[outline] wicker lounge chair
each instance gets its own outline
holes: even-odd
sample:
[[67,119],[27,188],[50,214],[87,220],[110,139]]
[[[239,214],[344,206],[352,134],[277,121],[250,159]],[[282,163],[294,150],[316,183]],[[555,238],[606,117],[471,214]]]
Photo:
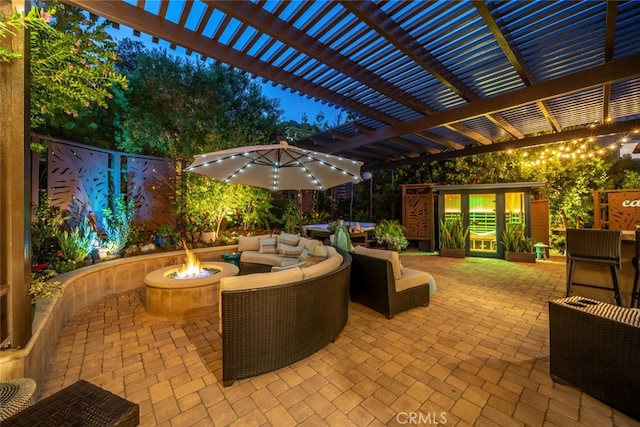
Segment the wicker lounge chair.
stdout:
[[389,320],[396,314],[420,306],[428,306],[430,296],[435,290],[435,282],[432,276],[425,272],[402,267],[397,256],[397,252],[361,247],[356,247],[352,262],[350,292],[352,301],[362,304],[385,315]]

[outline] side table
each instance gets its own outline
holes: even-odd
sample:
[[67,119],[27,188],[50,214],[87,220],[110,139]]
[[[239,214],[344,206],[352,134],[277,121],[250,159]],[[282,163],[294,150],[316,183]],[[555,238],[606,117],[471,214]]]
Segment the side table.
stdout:
[[22,378],[0,382],[0,422],[8,418],[30,406],[33,394],[36,388],[36,384],[34,380],[29,378]]
[[127,427],[139,425],[139,405],[125,399],[86,381],[80,380],[10,417],[2,422],[2,427],[17,426],[26,426],[30,427],[43,426],[49,427],[70,426],[116,426]]
[[232,252],[230,253],[223,253],[221,256],[224,261],[227,262],[231,263],[239,267],[240,267],[240,261],[241,253],[239,252]]

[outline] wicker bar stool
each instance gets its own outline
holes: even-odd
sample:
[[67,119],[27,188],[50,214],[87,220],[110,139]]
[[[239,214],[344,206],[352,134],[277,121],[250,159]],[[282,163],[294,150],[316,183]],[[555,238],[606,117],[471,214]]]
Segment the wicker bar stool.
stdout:
[[632,260],[633,265],[635,269],[634,281],[632,290],[631,295],[631,299],[630,308],[640,308],[640,291],[638,288],[638,284],[640,276],[640,230],[635,230],[635,255]]
[[29,378],[22,378],[20,379],[11,380],[0,382],[0,422],[23,410],[30,406],[32,397],[36,388],[36,384],[34,380]]
[[[620,230],[592,229],[566,229],[566,252],[569,269],[567,276],[566,293],[567,297],[571,296],[572,286],[580,286],[610,290],[614,292],[614,297],[617,305],[622,306],[618,282],[618,276],[617,271],[621,266],[621,239],[622,233]],[[611,288],[599,285],[576,283],[573,282],[573,276],[574,268],[576,263],[582,263],[608,266],[610,269],[613,287]]]

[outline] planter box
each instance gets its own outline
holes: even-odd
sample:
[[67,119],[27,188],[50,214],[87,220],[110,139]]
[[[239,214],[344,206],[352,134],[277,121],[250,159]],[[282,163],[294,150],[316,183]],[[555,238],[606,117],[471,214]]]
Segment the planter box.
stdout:
[[461,248],[441,248],[439,252],[440,256],[448,257],[461,258],[465,258],[465,249]]
[[534,263],[536,262],[536,256],[535,252],[515,252],[505,251],[505,260],[513,262],[517,262]]

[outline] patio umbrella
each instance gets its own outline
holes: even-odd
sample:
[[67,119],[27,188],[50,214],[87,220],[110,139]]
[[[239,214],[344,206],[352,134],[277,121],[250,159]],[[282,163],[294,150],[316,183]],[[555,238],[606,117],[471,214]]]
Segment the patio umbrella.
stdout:
[[316,152],[296,147],[282,141],[277,144],[240,147],[198,155],[186,170],[214,178],[227,183],[243,184],[267,188],[274,191],[281,190],[323,190],[349,182],[358,183],[361,179],[360,174],[361,162],[323,153]]

